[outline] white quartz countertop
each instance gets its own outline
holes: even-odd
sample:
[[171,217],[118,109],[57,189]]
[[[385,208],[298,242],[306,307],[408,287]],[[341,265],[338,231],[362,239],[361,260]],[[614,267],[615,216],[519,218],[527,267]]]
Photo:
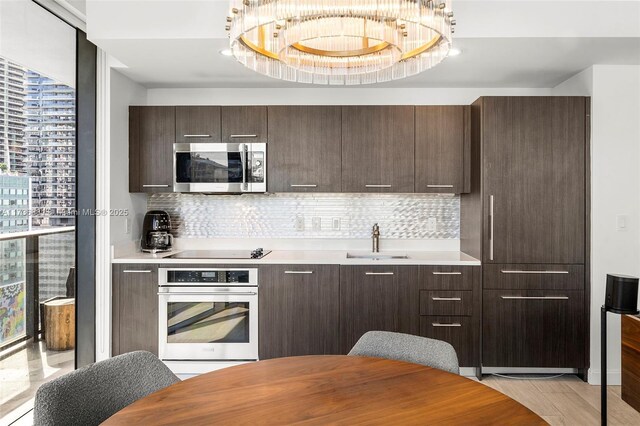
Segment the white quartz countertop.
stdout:
[[[165,258],[179,252],[179,249],[169,253],[151,254],[139,252],[114,258],[112,263],[138,263],[161,264],[241,264],[245,265],[252,264],[258,265],[265,264],[326,264],[349,265],[443,265],[476,266],[482,265],[479,260],[459,251],[383,251],[376,254],[382,257],[377,259],[363,258],[347,258],[347,253],[355,255],[369,255],[373,253],[360,251],[304,250],[275,250],[261,259],[171,259]],[[383,258],[386,256],[406,256],[409,258],[401,259]]]

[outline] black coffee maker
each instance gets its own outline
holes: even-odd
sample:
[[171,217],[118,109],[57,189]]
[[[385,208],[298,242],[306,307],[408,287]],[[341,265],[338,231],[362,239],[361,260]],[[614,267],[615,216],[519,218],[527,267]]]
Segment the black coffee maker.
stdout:
[[143,252],[155,253],[168,251],[172,250],[173,236],[171,233],[171,222],[169,214],[165,211],[159,210],[153,210],[146,213],[144,218],[143,225],[141,243],[141,248]]

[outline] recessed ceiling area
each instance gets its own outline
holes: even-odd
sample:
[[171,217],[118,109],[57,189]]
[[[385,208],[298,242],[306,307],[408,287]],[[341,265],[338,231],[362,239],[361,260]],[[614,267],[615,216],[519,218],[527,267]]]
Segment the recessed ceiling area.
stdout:
[[[545,88],[552,87],[593,64],[640,65],[640,1],[496,1],[454,0],[453,5],[458,23],[458,32],[453,45],[463,51],[461,55],[448,58],[438,66],[414,77],[376,85],[374,87],[448,87]],[[149,88],[184,87],[243,87],[247,88],[320,87],[271,79],[248,70],[232,58],[220,55],[219,51],[229,46],[224,27],[228,4],[226,0],[193,1],[151,0],[141,1],[105,0],[89,0],[87,4],[87,30],[89,38],[123,64],[122,73]]]

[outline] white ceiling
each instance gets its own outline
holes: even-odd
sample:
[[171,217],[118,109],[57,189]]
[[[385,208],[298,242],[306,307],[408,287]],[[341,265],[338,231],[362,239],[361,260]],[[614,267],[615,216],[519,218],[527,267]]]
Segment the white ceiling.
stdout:
[[[433,69],[411,78],[383,84],[378,87],[552,87],[593,64],[640,64],[640,1],[531,1],[453,0],[459,30],[453,43],[464,51],[462,55],[448,59]],[[229,44],[224,29],[228,5],[227,0],[88,0],[86,9],[88,37],[123,64],[122,72],[148,87],[309,87],[305,85],[283,82],[259,75],[246,69],[231,58],[221,56],[218,52]]]

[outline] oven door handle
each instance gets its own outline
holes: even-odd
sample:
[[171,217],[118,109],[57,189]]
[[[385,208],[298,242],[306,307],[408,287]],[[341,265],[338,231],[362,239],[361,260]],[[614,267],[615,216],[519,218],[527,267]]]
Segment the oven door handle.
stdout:
[[235,296],[252,296],[257,295],[257,292],[204,292],[200,293],[196,292],[158,292],[157,294],[160,296],[185,296],[183,295],[192,296],[211,296],[209,295],[218,296],[224,295]]

